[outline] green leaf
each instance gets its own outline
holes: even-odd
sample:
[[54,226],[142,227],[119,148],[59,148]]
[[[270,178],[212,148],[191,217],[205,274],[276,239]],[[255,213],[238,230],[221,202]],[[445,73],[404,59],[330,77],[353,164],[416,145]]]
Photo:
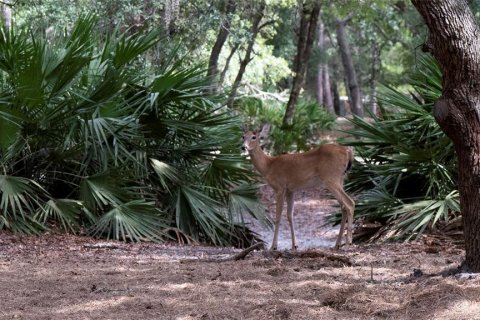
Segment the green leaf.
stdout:
[[144,200],[133,200],[114,207],[102,216],[89,232],[92,235],[96,237],[105,237],[109,239],[128,241],[159,241],[168,236],[160,230],[167,228],[162,218],[160,212],[155,206],[155,202],[148,202]]

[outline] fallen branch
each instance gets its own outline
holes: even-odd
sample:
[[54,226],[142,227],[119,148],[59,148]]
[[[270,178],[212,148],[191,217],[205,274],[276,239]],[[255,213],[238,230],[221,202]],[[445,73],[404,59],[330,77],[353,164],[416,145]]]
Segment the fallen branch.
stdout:
[[265,257],[292,259],[295,258],[324,258],[333,261],[339,261],[349,266],[355,265],[349,258],[349,257],[337,254],[334,254],[322,251],[314,250],[308,250],[306,251],[265,251],[264,254]]
[[246,256],[251,252],[256,249],[258,249],[262,248],[264,244],[260,242],[253,245],[234,255],[228,257],[220,258],[195,259],[186,259],[180,260],[180,263],[195,262],[219,262],[236,261],[245,259]]

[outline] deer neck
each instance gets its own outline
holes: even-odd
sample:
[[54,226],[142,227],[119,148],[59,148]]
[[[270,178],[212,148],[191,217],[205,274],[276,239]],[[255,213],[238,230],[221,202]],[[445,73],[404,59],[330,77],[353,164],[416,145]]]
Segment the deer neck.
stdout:
[[268,168],[270,157],[265,154],[261,148],[262,147],[258,147],[252,150],[249,150],[249,154],[253,165],[260,174],[264,175],[268,170]]

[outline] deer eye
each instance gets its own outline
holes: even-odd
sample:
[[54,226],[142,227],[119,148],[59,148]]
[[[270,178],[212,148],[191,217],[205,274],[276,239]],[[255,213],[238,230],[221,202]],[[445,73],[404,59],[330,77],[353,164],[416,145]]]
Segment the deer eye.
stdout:
[[251,139],[254,140],[256,139],[256,136],[252,136]]
[[245,140],[244,134],[242,137],[242,140]]

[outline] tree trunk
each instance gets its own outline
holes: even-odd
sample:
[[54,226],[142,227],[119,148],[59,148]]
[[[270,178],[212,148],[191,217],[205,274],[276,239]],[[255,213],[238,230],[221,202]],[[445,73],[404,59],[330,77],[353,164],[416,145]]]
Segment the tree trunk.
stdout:
[[230,108],[233,108],[233,104],[239,87],[245,71],[248,64],[251,60],[251,56],[257,35],[261,28],[260,23],[264,15],[265,5],[266,7],[265,1],[261,1],[254,17],[252,24],[251,36],[248,42],[244,58],[241,60],[239,70],[235,79],[226,105]]
[[230,63],[231,60],[233,56],[238,49],[240,45],[241,44],[237,42],[231,49],[230,53],[227,58],[223,69],[221,73],[220,78],[218,84],[218,86],[221,86],[224,82],[225,76],[228,70]]
[[323,22],[319,18],[318,29],[318,41],[317,46],[323,58],[318,62],[316,95],[318,104],[324,107],[325,109],[333,114],[335,113],[334,108],[330,82],[330,78],[328,65],[325,60],[325,26]]
[[342,104],[341,103],[337,85],[336,81],[333,81],[332,84],[333,102],[335,113],[339,116],[344,117],[345,115],[345,110]]
[[210,55],[208,68],[207,72],[207,76],[211,82],[211,91],[216,92],[218,88],[218,83],[216,78],[218,74],[218,62],[221,51],[228,36],[230,32],[231,20],[232,15],[235,11],[236,7],[236,0],[228,0],[225,11],[225,15],[221,22],[218,34]]
[[323,105],[325,106],[326,110],[332,113],[333,114],[335,114],[334,105],[333,103],[332,92],[330,81],[330,76],[329,71],[328,64],[324,64],[323,75],[323,87],[324,85],[323,94]]
[[332,84],[332,90],[331,90],[333,97],[333,104],[335,112],[338,116],[344,117],[345,115],[345,110],[341,104],[336,78],[337,79],[339,78],[338,73],[339,75],[338,67],[337,63],[333,62],[332,64],[332,68],[333,80],[331,84]]
[[349,98],[352,112],[358,116],[363,117],[364,111],[363,113],[362,97],[359,85],[358,84],[356,72],[354,66],[351,52],[350,47],[348,43],[345,31],[345,27],[346,23],[350,20],[350,17],[340,20],[336,20],[337,39],[346,77],[349,95]]
[[437,59],[443,70],[442,95],[434,106],[433,113],[436,120],[448,137],[452,139],[458,158],[460,204],[463,217],[466,257],[465,266],[475,272],[480,272],[480,102],[480,40],[478,36],[480,32],[466,0],[411,0],[414,5],[423,17],[429,29],[429,35],[423,49],[429,52]]
[[180,4],[180,0],[165,0],[164,3],[164,9],[162,13],[162,18],[164,26],[166,33],[167,36],[172,36],[174,32],[174,23],[179,13]]
[[377,75],[379,70],[380,64],[380,52],[377,40],[373,40],[372,49],[372,66],[370,80],[370,90],[371,88],[370,95],[371,95],[370,102],[370,111],[373,115],[377,115],[378,110],[377,97]]
[[319,105],[324,105],[324,68],[323,70],[325,64],[323,60],[323,56],[325,49],[325,42],[324,23],[321,21],[319,21],[318,26],[318,34],[317,47],[322,57],[317,65],[317,78],[316,95],[317,101]]
[[1,5],[2,17],[3,23],[7,30],[11,28],[12,20],[12,12],[11,8],[10,1],[4,1]]
[[302,4],[302,12],[299,33],[299,37],[297,45],[297,52],[294,64],[294,68],[295,75],[288,103],[287,102],[286,110],[281,127],[286,128],[292,126],[293,122],[293,118],[297,101],[305,80],[305,76],[308,62],[313,44],[318,21],[320,10],[320,5],[319,1],[314,1],[313,3],[309,2]]

